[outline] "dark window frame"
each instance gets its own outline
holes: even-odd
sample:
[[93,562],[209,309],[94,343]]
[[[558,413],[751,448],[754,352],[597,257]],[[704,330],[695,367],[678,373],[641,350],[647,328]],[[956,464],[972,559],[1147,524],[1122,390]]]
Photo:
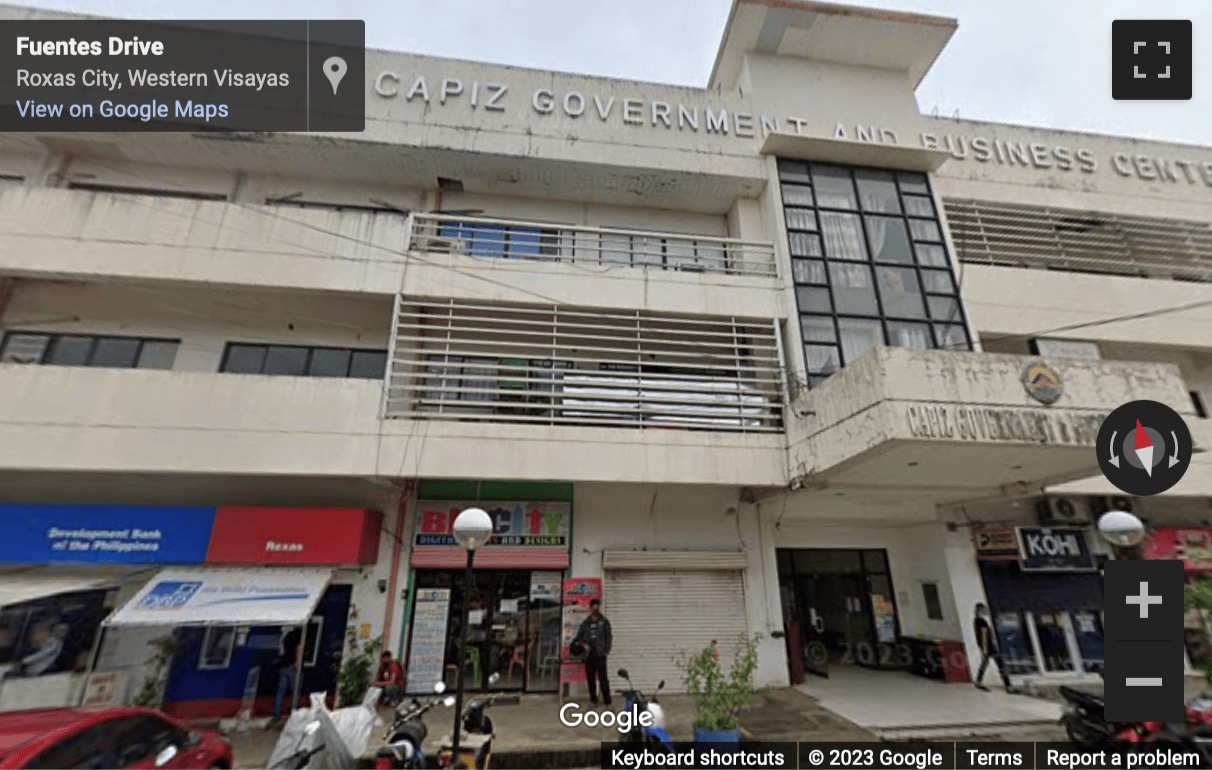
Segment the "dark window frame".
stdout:
[[[181,338],[172,338],[74,333],[58,333],[35,330],[14,329],[6,331],[0,343],[0,359],[6,354],[12,338],[18,336],[36,336],[45,338],[46,343],[38,360],[27,365],[52,366],[76,366],[94,368],[129,369],[142,369],[170,371],[171,367],[167,369],[140,366],[145,348],[148,344],[171,344],[176,346],[174,353],[174,365],[176,354],[180,350]],[[99,365],[94,363],[98,347],[101,341],[137,342],[137,347],[134,358],[134,366]],[[90,340],[85,364],[60,364],[47,361],[54,351],[57,342],[65,338],[81,338]]]
[[[810,287],[828,290],[829,311],[802,308],[796,291],[797,313],[801,321],[806,317],[820,320],[832,318],[835,338],[832,343],[803,341],[805,345],[830,347],[835,351],[839,369],[851,363],[843,353],[840,321],[849,319],[879,322],[882,344],[894,346],[892,331],[899,323],[924,325],[931,349],[947,349],[947,330],[958,329],[968,351],[972,349],[972,340],[958,282],[929,177],[923,173],[785,159],[778,159],[778,173],[781,201],[783,185],[793,185],[797,195],[802,187],[812,187],[813,207],[805,205],[800,196],[792,206],[783,201],[784,221],[787,227],[789,253],[796,238],[815,238],[821,255],[799,255],[799,247],[790,255],[793,287]],[[838,312],[832,263],[862,265],[870,271],[871,289],[876,301],[876,313]],[[925,315],[918,317],[888,314],[878,272],[879,268],[896,268],[914,271]],[[851,214],[859,218],[858,234],[865,253],[864,259],[832,254],[824,234],[821,212]],[[868,221],[882,217],[896,218],[902,222],[909,241],[911,263],[878,260],[872,241],[872,228]],[[899,212],[883,212],[866,209],[858,183],[859,174],[872,171],[887,173],[894,184]],[[854,206],[823,205],[815,190],[814,172],[817,167],[847,171],[854,194]],[[931,298],[953,300],[957,316],[938,320],[931,315]],[[919,245],[935,246],[942,250],[948,261],[945,267],[924,263],[919,254]],[[802,281],[795,263],[805,260],[815,262],[823,271],[823,281]],[[912,224],[916,221],[929,222],[938,230],[938,238],[921,239],[914,236]],[[906,199],[928,200],[933,215],[928,217],[909,210]],[[947,274],[950,291],[936,291],[927,287],[926,278]],[[808,369],[810,388],[833,373]],[[794,210],[796,226],[792,225],[788,210]],[[805,217],[810,211],[813,216],[810,226]],[[805,274],[813,272],[808,264]]]
[[[388,358],[386,349],[368,348],[351,348],[336,346],[316,346],[269,343],[227,341],[219,367],[219,374],[245,374],[257,376],[285,376],[314,377],[336,379],[381,379],[386,376]],[[306,356],[303,374],[266,374],[264,370],[270,349],[306,350]],[[315,353],[319,351],[340,351],[349,353],[345,375],[317,375],[312,373],[312,365]],[[249,349],[260,348],[263,354],[261,360],[261,372],[230,372],[228,368],[233,352],[238,349]],[[379,355],[383,357],[383,372],[375,377],[369,377],[352,375],[355,354]]]

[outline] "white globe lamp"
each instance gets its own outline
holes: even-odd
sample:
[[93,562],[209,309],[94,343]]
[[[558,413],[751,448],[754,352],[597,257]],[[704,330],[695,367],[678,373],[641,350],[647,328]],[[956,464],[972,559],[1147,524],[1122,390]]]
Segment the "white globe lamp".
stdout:
[[1115,546],[1127,548],[1137,545],[1144,539],[1145,527],[1143,523],[1138,517],[1131,513],[1119,510],[1112,510],[1103,514],[1098,521],[1097,526],[1100,533],[1104,538]]
[[490,516],[484,510],[477,508],[467,508],[457,516],[453,526],[453,535],[460,546],[469,551],[473,551],[485,544],[492,534],[493,524]]

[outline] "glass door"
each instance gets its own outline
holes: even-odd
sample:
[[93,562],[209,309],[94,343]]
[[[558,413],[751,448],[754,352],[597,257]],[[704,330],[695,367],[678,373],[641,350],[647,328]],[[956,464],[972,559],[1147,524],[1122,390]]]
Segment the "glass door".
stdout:
[[1047,672],[1066,672],[1074,670],[1074,664],[1070,651],[1065,624],[1059,611],[1034,612],[1035,625],[1042,659]]
[[[493,690],[523,690],[526,685],[528,653],[532,646],[528,617],[530,586],[530,572],[526,570],[508,570],[491,573],[491,582],[486,587],[485,597],[484,652],[485,658],[484,685]],[[501,676],[495,685],[488,685],[488,679],[494,672]]]

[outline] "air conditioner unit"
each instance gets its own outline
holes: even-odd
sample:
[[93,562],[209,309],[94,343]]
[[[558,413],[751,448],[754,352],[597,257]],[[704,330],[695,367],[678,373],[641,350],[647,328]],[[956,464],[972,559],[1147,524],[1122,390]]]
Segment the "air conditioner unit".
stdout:
[[413,247],[418,250],[436,253],[466,254],[466,242],[460,239],[429,236],[417,236],[413,242]]
[[1085,498],[1051,496],[1041,499],[1038,507],[1039,523],[1045,526],[1059,526],[1082,525],[1091,523],[1091,511],[1089,503]]
[[1090,499],[1091,512],[1096,516],[1100,516],[1108,511],[1113,510],[1125,511],[1131,513],[1137,513],[1137,507],[1134,498],[1127,496],[1111,496],[1107,497],[1096,497]]

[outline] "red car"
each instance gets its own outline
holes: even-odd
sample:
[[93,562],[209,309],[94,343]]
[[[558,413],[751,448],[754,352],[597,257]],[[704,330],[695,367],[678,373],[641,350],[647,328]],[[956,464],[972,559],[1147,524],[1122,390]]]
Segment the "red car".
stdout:
[[141,707],[121,707],[95,710],[63,708],[40,709],[0,713],[0,768],[168,768],[229,769],[234,766],[233,752],[230,744],[215,732],[189,730],[160,712]]

